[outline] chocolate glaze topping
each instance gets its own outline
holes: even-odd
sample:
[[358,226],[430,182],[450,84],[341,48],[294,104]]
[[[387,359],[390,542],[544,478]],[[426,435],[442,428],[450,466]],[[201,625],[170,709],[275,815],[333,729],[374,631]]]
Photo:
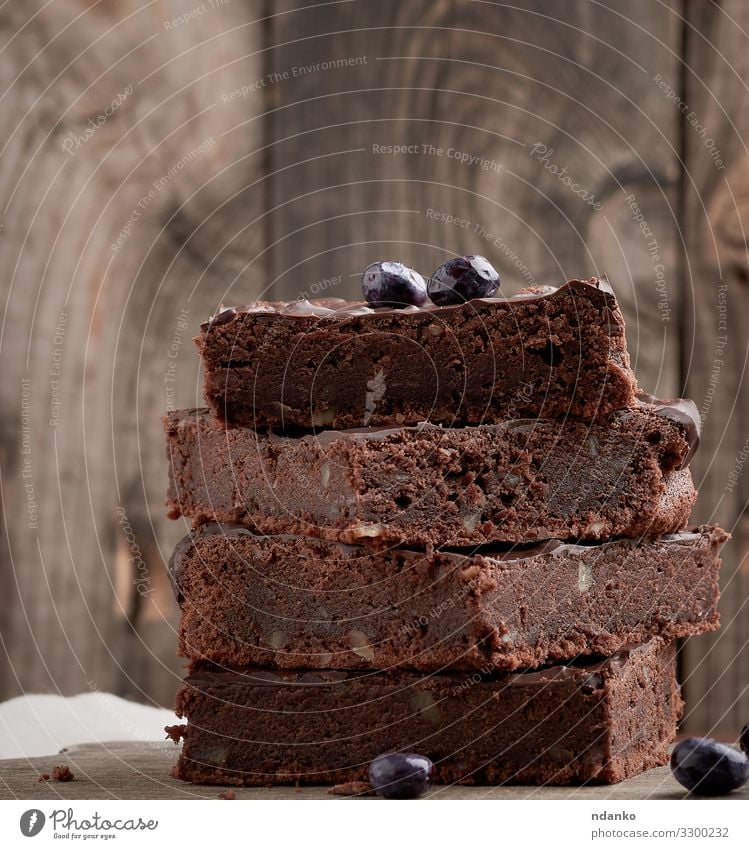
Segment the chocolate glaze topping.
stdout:
[[[637,406],[640,408],[673,421],[681,426],[688,445],[687,450],[676,470],[686,469],[700,444],[701,421],[695,403],[689,399],[678,399],[662,400],[646,393],[638,393]],[[391,435],[405,431],[433,429],[443,430],[442,426],[426,422],[422,422],[416,425],[392,427],[366,427],[337,430],[328,430],[297,435],[285,435],[269,432],[266,437],[272,441],[294,440],[307,437],[315,439],[323,448],[341,438],[358,439],[384,439]],[[504,428],[533,427],[541,420],[533,419],[515,419],[509,421],[483,425],[479,427],[500,430]],[[184,411],[185,417],[201,417],[212,418],[207,408],[193,408]],[[629,415],[629,410],[620,410],[613,415]]]
[[239,315],[258,315],[263,314],[296,318],[332,318],[336,320],[344,320],[352,317],[365,316],[406,315],[418,313],[438,313],[447,310],[475,310],[477,306],[545,299],[572,289],[588,297],[600,293],[610,306],[615,302],[614,292],[605,274],[588,280],[573,279],[557,288],[547,286],[524,290],[513,296],[475,299],[464,303],[441,306],[429,303],[419,307],[413,306],[397,309],[385,307],[376,309],[363,302],[353,302],[335,298],[281,302],[258,302],[232,307],[221,306],[216,314],[201,325],[203,330],[231,322]]
[[221,306],[218,312],[211,317],[208,322],[202,323],[201,327],[214,326],[219,326],[231,322],[237,314],[237,310],[232,307],[226,307]]
[[[506,686],[544,686],[557,681],[575,681],[582,687],[602,687],[605,681],[605,677],[618,674],[631,656],[644,648],[639,645],[628,645],[607,658],[585,658],[566,664],[558,664],[523,672],[491,674],[483,676],[481,683],[500,683]],[[356,670],[318,670],[303,672],[280,670],[274,671],[249,667],[234,669],[226,669],[211,664],[207,664],[194,670],[186,681],[186,685],[197,684],[229,685],[242,681],[253,686],[322,686],[341,683],[347,680],[365,678],[373,674],[381,674]],[[467,673],[441,672],[437,674],[423,676],[423,680],[449,686],[466,679]]]
[[637,398],[639,405],[657,414],[676,422],[683,427],[689,448],[678,469],[683,469],[687,467],[699,447],[701,432],[701,419],[695,403],[690,399],[679,398],[667,400],[659,399],[649,393],[639,392]]
[[[686,469],[698,449],[700,440],[701,423],[696,404],[690,399],[661,400],[644,393],[638,393],[638,408],[645,410],[674,422],[681,426],[688,445],[687,450],[676,470]],[[343,436],[355,439],[381,439],[405,430],[443,429],[439,425],[421,421],[418,425],[394,427],[365,427],[334,431],[320,431],[313,436],[322,446],[326,446]],[[514,419],[509,421],[483,425],[480,427],[500,430],[506,428],[535,427],[540,419]],[[622,410],[613,414],[627,415],[630,411]],[[284,437],[271,434],[271,438],[284,439]]]
[[[546,555],[581,554],[592,549],[601,550],[611,545],[622,544],[636,546],[644,541],[636,539],[613,539],[602,542],[591,541],[565,542],[556,538],[528,544],[515,544],[504,546],[500,544],[486,545],[462,549],[437,549],[437,555],[460,562],[473,557],[481,557],[486,560],[506,563],[522,561]],[[189,533],[177,543],[168,564],[168,572],[175,596],[179,602],[181,598],[179,586],[183,559],[188,555],[195,540],[205,535],[220,534],[227,539],[249,536],[255,539],[266,539],[282,542],[291,542],[305,537],[291,534],[280,534],[265,537],[242,525],[209,523]],[[693,543],[710,532],[707,526],[662,536],[647,543],[676,544]],[[352,553],[356,551],[364,551],[367,547],[332,542],[327,544],[336,545],[342,553]],[[404,557],[419,559],[425,557],[424,552],[405,548],[399,548]]]

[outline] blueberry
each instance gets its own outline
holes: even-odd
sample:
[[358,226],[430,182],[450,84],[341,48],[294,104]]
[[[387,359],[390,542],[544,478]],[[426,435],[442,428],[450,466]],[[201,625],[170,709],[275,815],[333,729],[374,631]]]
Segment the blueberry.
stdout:
[[749,756],[749,723],[743,727],[741,732],[740,741],[740,746],[742,750]]
[[427,302],[427,291],[425,279],[417,272],[397,261],[384,261],[371,264],[364,272],[362,280],[362,288],[365,300],[373,307],[387,307],[402,308],[409,305],[420,306]]
[[740,787],[749,780],[749,761],[745,754],[731,747],[707,738],[687,738],[676,745],[671,756],[671,769],[676,780],[694,794],[706,796],[723,796]]
[[414,753],[389,753],[380,755],[373,760],[369,768],[369,781],[375,791],[381,796],[387,799],[414,799],[424,794],[429,787],[431,777],[434,767],[430,759],[425,756]]
[[428,293],[432,301],[439,306],[462,303],[473,298],[486,298],[494,296],[499,288],[499,274],[484,257],[477,255],[469,255],[448,260],[437,269],[428,281]]

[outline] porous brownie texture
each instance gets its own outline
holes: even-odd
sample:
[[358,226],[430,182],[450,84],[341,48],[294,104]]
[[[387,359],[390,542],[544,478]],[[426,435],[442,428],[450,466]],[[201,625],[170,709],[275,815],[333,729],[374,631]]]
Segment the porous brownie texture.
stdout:
[[188,719],[187,725],[168,728],[171,738],[185,741],[172,775],[193,782],[242,785],[335,783],[366,779],[368,763],[377,755],[389,751],[416,751],[434,760],[436,783],[497,784],[506,783],[545,784],[614,783],[666,762],[682,706],[675,675],[674,644],[657,639],[647,644],[626,649],[605,660],[488,677],[452,673],[425,677],[403,671],[363,673],[349,671],[281,672],[253,669],[229,671],[209,668],[193,672],[177,695],[177,714]]
[[351,428],[363,426],[415,424],[424,420],[444,424],[475,424],[525,416],[554,418],[569,414],[588,419],[632,404],[636,387],[626,347],[623,318],[607,279],[573,280],[558,288],[544,287],[506,298],[476,299],[460,305],[380,309],[336,299],[257,304],[223,309],[204,325],[196,341],[205,369],[205,398],[213,413],[231,423],[257,427]]
[[263,666],[297,669],[388,669],[398,666],[429,672],[446,669],[510,671],[568,659],[578,655],[610,655],[628,644],[643,642],[654,636],[684,637],[718,629],[719,551],[728,534],[710,526],[649,541],[622,540],[584,546],[551,541],[528,547],[470,553],[434,551],[428,553],[398,549],[379,551],[304,537],[255,535],[242,527],[209,525],[182,540],[170,560],[170,573],[182,613],[179,631],[180,654],[194,664],[206,660],[230,666]]
[[239,522],[265,533],[295,533],[354,542],[367,539],[373,544],[460,546],[503,541],[521,543],[550,538],[600,540],[615,536],[638,537],[674,532],[685,527],[695,496],[690,471],[684,467],[696,445],[696,409],[690,401],[668,405],[644,403],[588,423],[577,420],[518,420],[474,427],[447,428],[426,424],[409,428],[332,431],[298,437],[262,433],[250,428],[227,428],[204,410],[173,411],[165,417],[170,479],[168,502],[170,517],[187,516],[197,525],[207,522]]

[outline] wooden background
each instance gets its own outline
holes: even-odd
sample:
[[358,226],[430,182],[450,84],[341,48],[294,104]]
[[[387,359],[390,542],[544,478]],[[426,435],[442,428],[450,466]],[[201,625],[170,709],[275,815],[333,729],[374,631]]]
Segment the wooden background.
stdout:
[[[628,317],[630,350],[642,386],[664,397],[683,392],[695,399],[705,418],[703,447],[692,468],[702,491],[694,518],[719,522],[735,534],[724,556],[723,632],[691,641],[682,652],[689,728],[730,732],[749,720],[749,554],[749,406],[746,374],[749,328],[749,268],[744,224],[749,222],[749,5],[741,0],[658,2],[399,0],[323,2],[29,0],[0,6],[0,270],[4,295],[0,339],[0,448],[3,521],[0,536],[0,699],[23,692],[101,690],[170,705],[181,669],[174,656],[176,612],[163,564],[185,527],[162,516],[166,473],[159,416],[168,407],[198,403],[198,368],[190,337],[220,302],[312,293],[355,297],[361,271],[373,258],[400,257],[426,274],[452,253],[483,252],[502,273],[504,290],[607,271]],[[410,145],[413,152],[381,153],[385,145]]]

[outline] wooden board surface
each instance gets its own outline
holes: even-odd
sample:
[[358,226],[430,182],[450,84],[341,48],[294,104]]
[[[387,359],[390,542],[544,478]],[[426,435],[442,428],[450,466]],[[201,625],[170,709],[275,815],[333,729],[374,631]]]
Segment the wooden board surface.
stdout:
[[[0,798],[11,799],[18,798],[56,801],[66,799],[184,799],[199,798],[216,799],[225,788],[207,785],[191,785],[171,778],[169,772],[177,757],[177,749],[172,743],[116,743],[70,747],[58,755],[39,758],[0,761]],[[435,787],[428,796],[443,799],[586,799],[590,800],[681,799],[685,793],[672,778],[667,767],[662,767],[616,785],[580,787]],[[233,788],[238,799],[341,799],[328,793],[328,787],[275,787],[271,788]],[[77,778],[71,782],[38,782],[38,776],[58,765],[68,764]],[[749,786],[730,798],[749,799]]]

